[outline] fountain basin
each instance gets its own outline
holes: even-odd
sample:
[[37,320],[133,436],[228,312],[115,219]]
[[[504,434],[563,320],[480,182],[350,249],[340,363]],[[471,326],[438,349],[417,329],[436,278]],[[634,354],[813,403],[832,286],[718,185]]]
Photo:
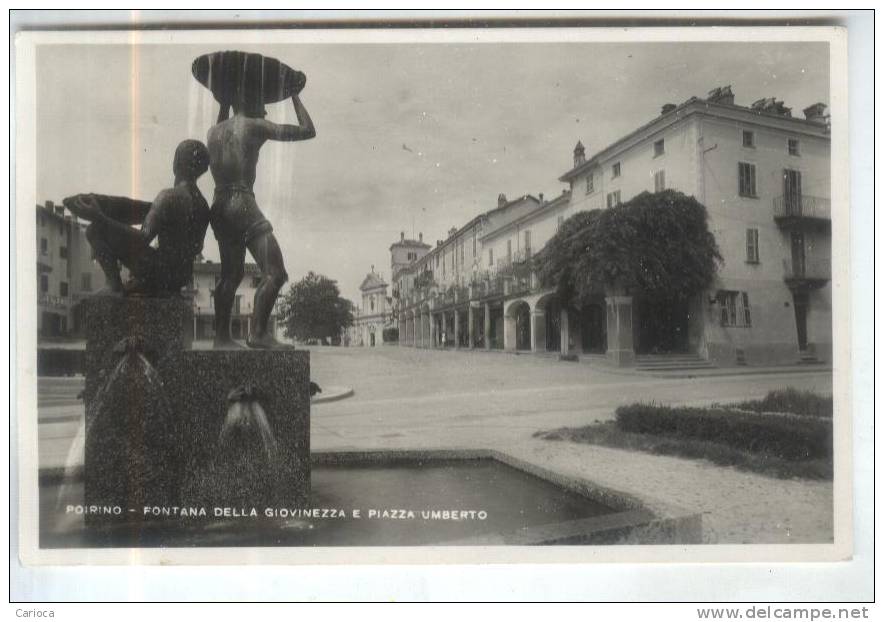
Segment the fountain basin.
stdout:
[[65,511],[82,498],[81,485],[66,483],[67,499],[58,499],[59,480],[45,479],[41,489],[41,548],[97,547],[251,547],[418,546],[433,545],[456,546],[582,544],[684,544],[701,542],[702,531],[700,515],[658,500],[641,499],[585,480],[563,475],[494,450],[416,450],[412,451],[369,451],[321,452],[312,454],[311,496],[307,503],[277,504],[269,508],[200,506],[205,516],[164,516],[136,509],[141,521],[137,531],[123,525],[86,528],[82,513]]

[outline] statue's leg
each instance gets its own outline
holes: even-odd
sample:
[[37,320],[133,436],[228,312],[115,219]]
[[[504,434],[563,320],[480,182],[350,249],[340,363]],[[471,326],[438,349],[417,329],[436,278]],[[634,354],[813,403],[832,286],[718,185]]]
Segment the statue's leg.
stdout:
[[230,334],[230,324],[232,308],[237,289],[243,277],[245,256],[245,246],[240,243],[219,240],[218,241],[221,258],[221,277],[214,291],[215,311],[215,328],[214,347],[218,348],[237,347]]
[[279,343],[268,330],[269,319],[279,292],[284,283],[288,280],[281,251],[273,232],[269,232],[258,236],[249,241],[248,247],[262,274],[260,283],[256,290],[254,299],[252,328],[247,343],[250,347],[259,348],[282,348],[290,346]]
[[121,278],[119,257],[111,240],[112,236],[107,228],[98,223],[91,223],[86,229],[86,236],[94,252],[95,258],[104,273],[108,290],[115,293],[123,293],[123,286]]

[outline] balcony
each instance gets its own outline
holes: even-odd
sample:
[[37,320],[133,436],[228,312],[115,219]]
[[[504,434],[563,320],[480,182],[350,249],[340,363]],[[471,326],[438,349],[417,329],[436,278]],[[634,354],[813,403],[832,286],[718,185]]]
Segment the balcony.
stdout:
[[784,259],[784,279],[788,287],[793,290],[809,290],[821,288],[831,280],[831,259],[827,257],[823,258],[814,257],[795,262],[791,259]]
[[40,307],[56,309],[64,309],[70,306],[70,297],[64,297],[41,292],[38,296],[38,304]]
[[773,201],[773,211],[774,219],[778,226],[785,229],[812,229],[823,230],[831,226],[831,216],[830,199],[806,195],[776,196]]

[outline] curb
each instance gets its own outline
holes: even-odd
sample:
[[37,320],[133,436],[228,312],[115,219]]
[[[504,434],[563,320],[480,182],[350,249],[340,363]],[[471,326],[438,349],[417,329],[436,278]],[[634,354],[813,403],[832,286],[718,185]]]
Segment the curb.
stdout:
[[326,389],[320,394],[311,398],[311,405],[313,405],[336,401],[350,397],[354,395],[354,391],[352,387],[338,386],[331,386]]

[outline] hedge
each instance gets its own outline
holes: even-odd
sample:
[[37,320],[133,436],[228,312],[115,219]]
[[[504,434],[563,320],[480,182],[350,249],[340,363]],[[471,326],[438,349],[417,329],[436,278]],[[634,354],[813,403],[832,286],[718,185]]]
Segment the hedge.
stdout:
[[730,405],[734,408],[742,410],[750,410],[758,412],[776,412],[829,418],[833,417],[833,396],[822,396],[810,391],[801,391],[790,387],[785,389],[770,391],[763,399],[740,402]]
[[712,441],[734,448],[748,451],[769,453],[789,460],[804,460],[830,457],[832,452],[832,429],[831,420],[825,418],[766,415],[726,410],[680,407],[675,408],[648,404],[634,404],[617,408],[616,423],[621,430],[628,432]]

